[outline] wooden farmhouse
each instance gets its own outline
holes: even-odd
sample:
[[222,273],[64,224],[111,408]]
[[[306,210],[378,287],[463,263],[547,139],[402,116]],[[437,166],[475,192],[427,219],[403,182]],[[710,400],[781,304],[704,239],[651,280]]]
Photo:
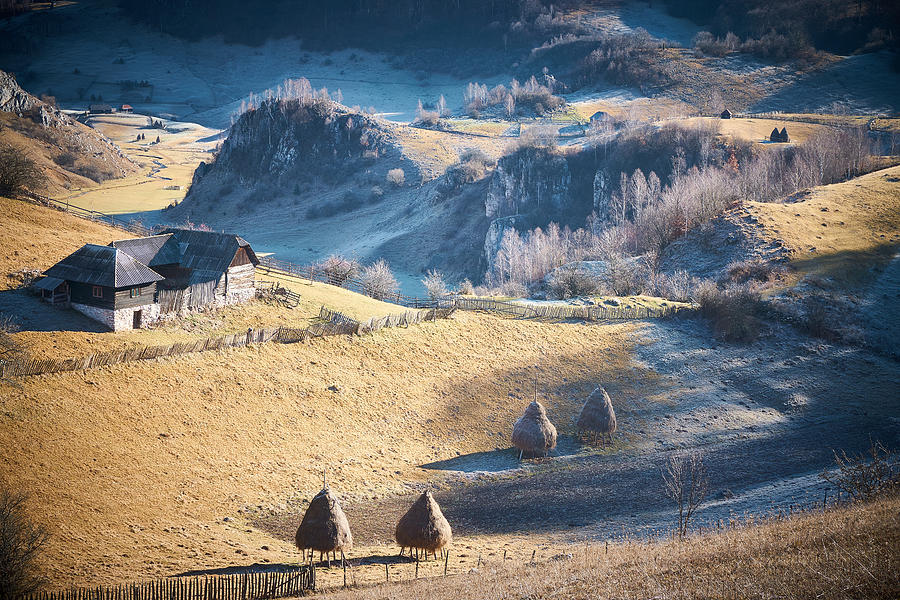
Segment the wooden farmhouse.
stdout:
[[247,301],[255,296],[255,268],[260,262],[247,241],[237,235],[172,228],[159,235],[115,241],[106,246],[87,244],[46,271],[46,276],[35,284],[46,301],[71,307],[115,331],[145,327],[165,317],[204,307],[218,307]]

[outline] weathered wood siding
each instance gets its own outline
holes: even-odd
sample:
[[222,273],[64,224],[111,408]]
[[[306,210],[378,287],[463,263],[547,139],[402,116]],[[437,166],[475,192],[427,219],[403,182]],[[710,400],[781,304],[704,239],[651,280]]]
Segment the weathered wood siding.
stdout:
[[232,295],[243,293],[251,293],[255,288],[255,266],[248,260],[246,263],[230,266],[223,278],[227,283],[225,287],[225,294]]
[[110,309],[114,309],[114,302],[115,292],[114,288],[101,286],[103,296],[99,298],[93,296],[93,285],[75,282],[70,282],[70,296],[71,302],[84,305]]
[[119,288],[115,290],[114,309],[138,307],[154,303],[157,289],[155,282],[140,287],[140,294],[136,297],[131,297],[131,287],[127,288]]

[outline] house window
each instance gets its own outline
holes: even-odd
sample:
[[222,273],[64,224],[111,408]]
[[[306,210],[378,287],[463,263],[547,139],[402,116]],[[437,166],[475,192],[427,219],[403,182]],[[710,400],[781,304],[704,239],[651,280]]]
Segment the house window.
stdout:
[[92,296],[95,298],[102,298],[103,296],[103,290],[101,286],[96,286],[96,285],[92,287]]
[[134,287],[130,289],[130,297],[133,298],[139,297],[141,288],[139,287]]

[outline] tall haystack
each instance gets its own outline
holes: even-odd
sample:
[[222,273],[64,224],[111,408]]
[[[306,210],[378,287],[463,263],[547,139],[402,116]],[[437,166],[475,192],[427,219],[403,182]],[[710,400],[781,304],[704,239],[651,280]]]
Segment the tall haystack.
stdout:
[[781,142],[786,143],[790,141],[790,138],[788,132],[786,131],[786,127],[783,127],[780,132],[779,136]]
[[414,548],[433,553],[449,544],[452,539],[452,530],[442,511],[430,492],[425,491],[416,501],[398,522],[395,531],[396,540],[401,547],[401,555],[403,548]]
[[781,140],[780,133],[777,127],[775,127],[772,132],[771,132],[769,137],[771,142],[780,142]]
[[556,427],[547,419],[545,408],[535,399],[529,405],[522,416],[518,419],[514,425],[512,436],[512,444],[520,450],[520,459],[523,453],[528,453],[534,456],[541,456],[545,455],[556,446],[557,434]]
[[322,553],[349,551],[352,547],[353,541],[348,520],[340,505],[336,496],[326,487],[319,492],[312,500],[298,528],[295,539],[297,547],[302,551],[307,549],[316,550]]
[[589,435],[595,441],[598,435],[602,439],[611,438],[617,427],[617,421],[610,397],[602,386],[597,386],[587,399],[576,422],[578,430],[584,434]]

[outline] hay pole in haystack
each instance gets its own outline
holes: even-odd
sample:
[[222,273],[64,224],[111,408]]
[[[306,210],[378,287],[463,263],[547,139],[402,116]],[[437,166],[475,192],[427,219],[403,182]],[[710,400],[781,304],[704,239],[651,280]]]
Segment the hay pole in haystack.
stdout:
[[329,569],[331,565],[331,557],[328,553],[342,553],[351,549],[353,544],[352,535],[347,517],[343,511],[336,496],[329,489],[323,475],[323,488],[312,500],[305,513],[296,533],[295,540],[296,545],[301,552],[308,550],[313,551],[319,551],[321,562],[323,552],[326,555]]
[[436,557],[436,552],[445,548],[452,541],[452,529],[429,490],[422,494],[398,522],[395,531],[396,542],[401,546],[401,557],[404,549],[408,547],[412,557],[412,550],[423,550],[426,556],[430,552]]
[[599,384],[587,399],[576,422],[576,427],[582,435],[590,437],[592,442],[596,442],[599,435],[601,442],[610,441],[617,428],[617,421],[610,397],[604,388]]
[[512,435],[512,444],[520,450],[519,461],[526,452],[534,456],[545,456],[548,452],[556,447],[557,433],[555,426],[548,419],[543,405],[535,399],[529,404],[524,413],[514,424]]

